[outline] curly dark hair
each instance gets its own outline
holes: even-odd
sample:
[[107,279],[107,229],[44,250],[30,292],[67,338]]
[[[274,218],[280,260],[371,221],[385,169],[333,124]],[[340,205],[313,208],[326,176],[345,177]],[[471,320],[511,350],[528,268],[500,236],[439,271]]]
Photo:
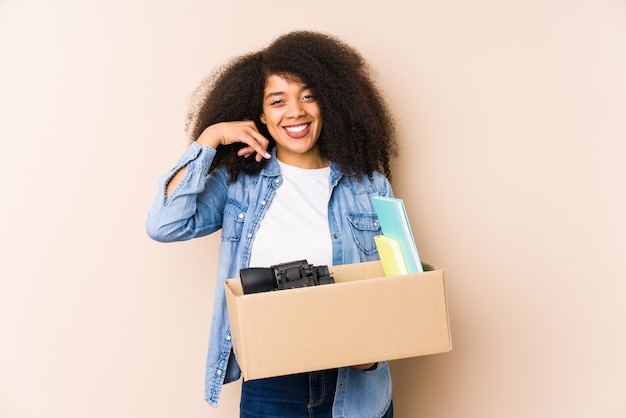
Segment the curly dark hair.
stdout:
[[[265,49],[237,57],[215,71],[201,83],[195,95],[196,103],[190,110],[187,123],[187,131],[192,140],[196,140],[206,127],[219,122],[245,120],[254,121],[260,133],[270,140],[269,150],[276,146],[266,127],[260,120],[266,78],[271,75],[279,75],[299,80],[312,89],[319,105],[323,121],[323,127],[317,142],[322,156],[338,165],[344,174],[371,175],[374,170],[380,171],[391,180],[390,159],[398,154],[398,150],[395,123],[382,94],[375,84],[370,67],[358,51],[334,36],[310,31],[295,31],[279,37]],[[231,174],[231,180],[235,180],[240,172],[251,173],[258,172],[267,161],[238,157],[237,151],[246,144],[236,143],[219,147],[211,170],[225,166]]]

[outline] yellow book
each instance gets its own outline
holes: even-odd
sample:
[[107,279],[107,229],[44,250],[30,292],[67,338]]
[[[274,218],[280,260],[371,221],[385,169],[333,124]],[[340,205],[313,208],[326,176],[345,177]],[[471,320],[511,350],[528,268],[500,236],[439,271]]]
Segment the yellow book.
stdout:
[[384,235],[378,235],[374,237],[384,272],[386,276],[392,276],[408,274],[408,270],[402,252],[399,241]]

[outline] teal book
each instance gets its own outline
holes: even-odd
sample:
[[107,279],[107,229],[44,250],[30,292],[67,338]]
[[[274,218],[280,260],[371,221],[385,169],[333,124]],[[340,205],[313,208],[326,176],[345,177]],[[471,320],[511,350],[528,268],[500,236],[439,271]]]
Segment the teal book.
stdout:
[[381,227],[383,235],[393,238],[399,242],[407,269],[409,274],[423,272],[421,261],[408,218],[403,200],[398,198],[377,196],[372,198],[373,204],[377,213]]

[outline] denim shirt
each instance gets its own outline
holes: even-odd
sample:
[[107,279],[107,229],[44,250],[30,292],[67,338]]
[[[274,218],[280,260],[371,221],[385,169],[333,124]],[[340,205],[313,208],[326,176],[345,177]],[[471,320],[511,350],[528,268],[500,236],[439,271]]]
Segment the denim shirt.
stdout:
[[[260,173],[251,175],[241,173],[235,182],[228,183],[229,173],[221,168],[207,174],[217,150],[207,146],[200,146],[194,142],[188,148],[175,167],[159,179],[159,193],[148,213],[146,228],[148,235],[157,241],[166,242],[185,240],[206,235],[221,229],[221,236],[214,306],[206,369],[206,402],[216,407],[223,384],[237,380],[241,373],[232,350],[232,345],[224,289],[224,279],[239,277],[239,270],[248,267],[253,240],[260,223],[276,191],[283,183],[275,152]],[[328,204],[328,219],[332,242],[333,265],[354,263],[379,259],[373,236],[382,233],[370,198],[377,195],[392,196],[391,186],[386,178],[377,171],[371,176],[353,176],[342,174],[336,165],[330,162],[330,200]],[[341,418],[381,418],[391,402],[391,379],[387,362],[379,362],[375,370],[367,371],[345,366],[339,370],[332,417]],[[176,172],[187,165],[185,176],[170,197],[166,198],[166,186]]]

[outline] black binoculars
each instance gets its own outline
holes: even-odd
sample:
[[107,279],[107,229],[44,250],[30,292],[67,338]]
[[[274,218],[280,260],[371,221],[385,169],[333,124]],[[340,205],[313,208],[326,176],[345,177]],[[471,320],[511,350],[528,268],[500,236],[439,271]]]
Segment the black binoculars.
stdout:
[[329,271],[328,266],[323,265],[317,266],[310,264],[305,260],[298,260],[275,265],[268,268],[264,267],[253,267],[240,270],[240,277],[244,294],[249,294],[275,290],[279,290],[335,283]]

